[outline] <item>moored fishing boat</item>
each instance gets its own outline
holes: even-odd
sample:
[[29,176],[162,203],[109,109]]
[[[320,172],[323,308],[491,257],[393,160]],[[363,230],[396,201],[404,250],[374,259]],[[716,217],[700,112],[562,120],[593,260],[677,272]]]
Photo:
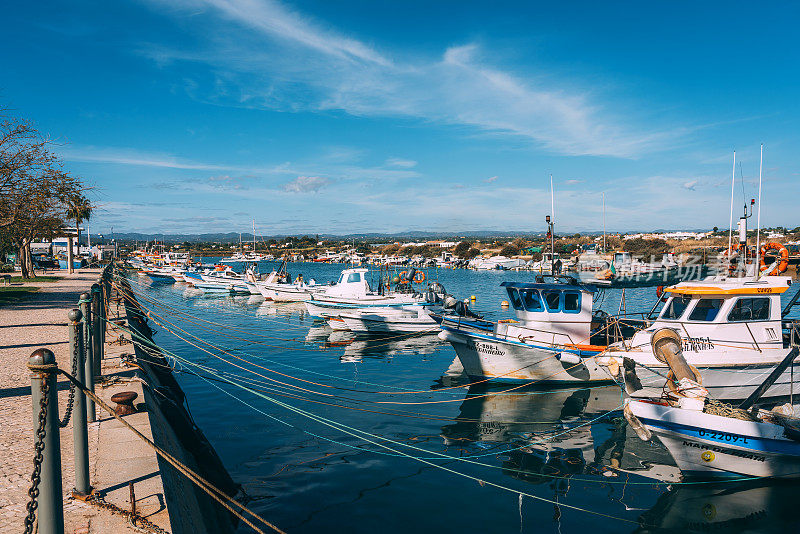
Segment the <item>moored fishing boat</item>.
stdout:
[[[505,282],[501,285],[506,289],[517,319],[491,322],[459,317],[443,317],[440,338],[451,342],[469,377],[509,381],[525,380],[558,383],[591,382],[604,382],[609,380],[608,374],[594,361],[594,357],[606,348],[614,333],[608,316],[592,310],[595,288],[584,285],[569,277],[552,277],[552,282],[546,282],[542,275],[533,283]],[[635,326],[632,321],[624,327],[626,331]]]
[[660,360],[666,362],[670,370],[660,396],[655,398],[642,398],[644,390],[633,391],[634,398],[627,401],[624,412],[626,417],[641,439],[650,440],[653,432],[668,449],[684,475],[711,478],[742,475],[761,477],[800,477],[800,419],[795,418],[791,403],[769,411],[754,408],[778,377],[793,363],[799,352],[796,344],[790,351],[771,371],[746,400],[737,406],[728,405],[712,398],[704,384],[704,376],[687,362],[680,337],[674,330],[663,328],[651,333],[651,348]]
[[338,315],[341,311],[359,308],[388,307],[406,306],[412,304],[422,304],[427,302],[427,294],[412,291],[412,282],[422,283],[426,280],[423,272],[412,269],[397,277],[395,287],[404,289],[404,291],[390,290],[388,282],[380,281],[378,291],[372,290],[367,279],[368,269],[364,268],[344,269],[335,285],[327,286],[324,291],[314,294],[313,299],[306,301],[306,307],[310,315],[317,317],[325,318]]

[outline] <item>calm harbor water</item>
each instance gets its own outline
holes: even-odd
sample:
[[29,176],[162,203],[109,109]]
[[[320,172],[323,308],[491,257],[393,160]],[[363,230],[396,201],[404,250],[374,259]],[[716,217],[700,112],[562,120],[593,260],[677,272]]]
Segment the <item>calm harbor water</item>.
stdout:
[[[795,507],[798,483],[738,479],[722,483],[681,483],[679,473],[667,451],[657,443],[643,442],[627,427],[620,412],[621,394],[615,386],[547,390],[509,386],[457,388],[460,378],[447,373],[456,353],[433,334],[364,339],[333,332],[307,315],[303,304],[271,304],[258,297],[207,296],[182,284],[153,286],[141,276],[130,279],[143,305],[155,313],[156,342],[176,356],[177,377],[186,392],[193,417],[220,454],[230,472],[252,498],[251,508],[288,532],[577,532],[724,531],[729,532],[789,532],[800,526]],[[532,280],[532,273],[440,270],[437,277],[449,292],[461,298],[477,296],[473,308],[491,318],[513,317],[513,312],[499,308],[505,297],[499,282]],[[290,264],[289,273],[324,282],[336,279],[343,265]],[[656,299],[653,287],[626,290],[627,311],[648,311]],[[597,298],[601,308],[612,314],[618,312],[621,290],[608,290]]]

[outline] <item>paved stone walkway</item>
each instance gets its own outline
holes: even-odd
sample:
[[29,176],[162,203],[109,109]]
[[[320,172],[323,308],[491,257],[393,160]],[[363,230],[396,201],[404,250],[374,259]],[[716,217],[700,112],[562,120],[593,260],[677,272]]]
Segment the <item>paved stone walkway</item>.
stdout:
[[[0,534],[22,532],[33,456],[32,408],[30,394],[30,377],[26,365],[30,355],[36,348],[45,347],[53,351],[60,367],[69,369],[71,363],[68,349],[67,312],[76,306],[80,294],[88,290],[100,275],[100,269],[82,269],[58,282],[35,284],[42,288],[20,303],[0,307],[0,449],[3,459],[0,463]],[[118,488],[106,498],[122,508],[129,509],[127,481],[146,482],[142,493],[137,491],[137,507],[146,514],[153,513],[151,520],[169,531],[169,521],[163,503],[163,492],[154,453],[142,452],[142,441],[135,445],[129,444],[130,436],[125,434],[116,420],[107,418],[89,426],[91,483],[101,489]],[[90,533],[142,532],[127,524],[123,518],[82,502],[65,498],[65,526],[68,533]],[[66,495],[74,485],[72,429],[70,424],[60,432],[62,454],[63,486]],[[118,356],[125,348],[109,348],[104,366],[104,374],[120,371]],[[96,391],[103,398],[108,400],[114,392],[122,389],[138,391],[142,401],[141,385],[132,383]],[[114,462],[120,454],[130,456],[131,451],[140,461],[131,461],[127,469],[114,471]],[[67,381],[62,377],[59,381],[59,412],[63,415],[68,395]],[[146,413],[132,415],[131,421],[146,434],[150,433]],[[139,494],[146,498],[148,502],[139,502]]]

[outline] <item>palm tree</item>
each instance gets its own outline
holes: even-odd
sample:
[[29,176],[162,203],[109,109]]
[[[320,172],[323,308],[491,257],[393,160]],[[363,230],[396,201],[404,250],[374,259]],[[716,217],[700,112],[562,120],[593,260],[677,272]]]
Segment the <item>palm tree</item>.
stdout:
[[70,202],[66,215],[68,219],[74,220],[76,225],[77,242],[78,250],[80,250],[80,223],[84,221],[88,221],[91,215],[93,207],[88,199],[81,194]]

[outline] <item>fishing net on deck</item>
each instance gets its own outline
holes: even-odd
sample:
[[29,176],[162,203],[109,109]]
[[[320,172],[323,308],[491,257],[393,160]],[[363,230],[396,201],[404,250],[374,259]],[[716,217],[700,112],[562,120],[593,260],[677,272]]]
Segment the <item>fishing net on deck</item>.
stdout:
[[749,421],[758,421],[757,417],[749,411],[741,409],[715,399],[707,398],[703,412],[709,414]]

